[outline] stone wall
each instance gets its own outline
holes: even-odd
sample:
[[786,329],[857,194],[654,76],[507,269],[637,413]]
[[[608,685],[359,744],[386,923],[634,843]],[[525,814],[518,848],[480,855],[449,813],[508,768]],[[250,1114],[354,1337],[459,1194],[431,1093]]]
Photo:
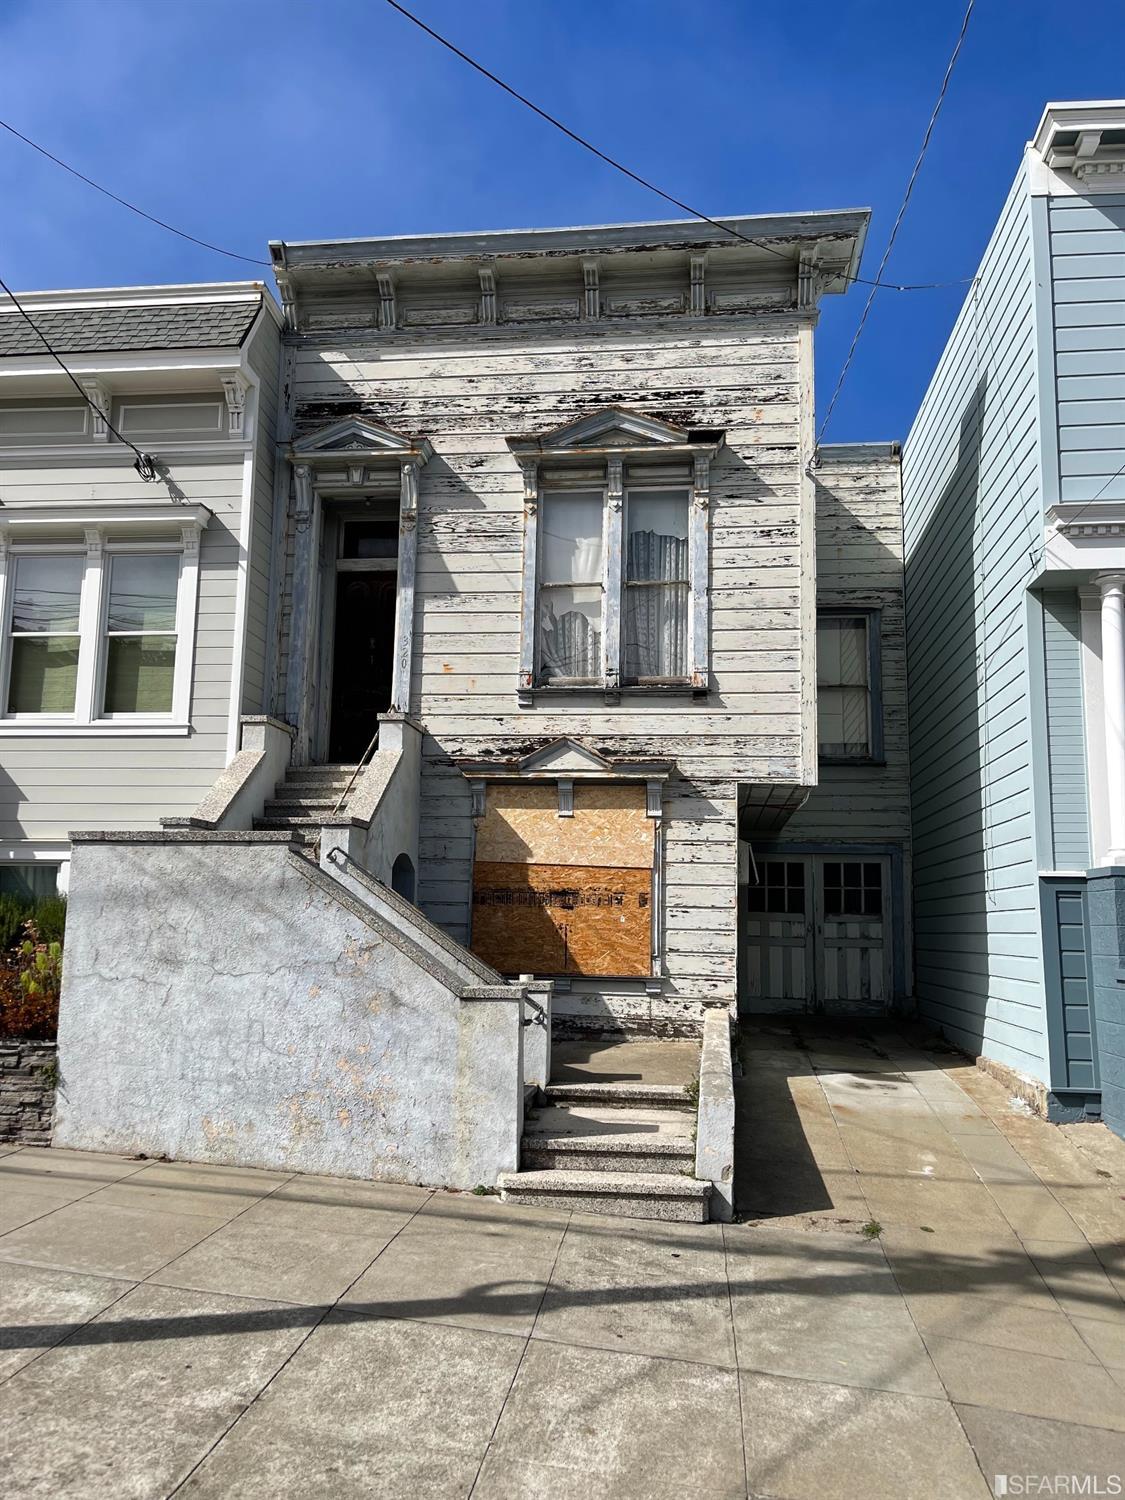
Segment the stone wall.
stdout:
[[50,1143],[55,1097],[57,1070],[57,1048],[55,1042],[26,1040],[15,1038],[0,1038],[0,1144],[45,1145]]

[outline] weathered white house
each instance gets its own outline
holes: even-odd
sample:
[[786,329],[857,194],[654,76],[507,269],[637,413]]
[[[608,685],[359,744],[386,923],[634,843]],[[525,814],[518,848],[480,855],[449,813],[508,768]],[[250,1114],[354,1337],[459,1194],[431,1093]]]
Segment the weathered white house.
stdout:
[[[274,449],[280,319],[273,299],[259,282],[194,286],[27,293],[20,298],[35,328],[5,298],[0,310],[0,887],[45,892],[67,884],[71,830],[157,827],[161,816],[189,813],[238,749],[241,715],[263,713],[270,646]],[[157,456],[158,477],[143,483],[124,439]],[[52,356],[37,328],[74,374],[77,387]]]
[[[143,819],[100,815],[76,836],[61,1038],[64,1081],[58,1139],[75,1144],[467,1185],[500,1179],[513,1194],[599,1202],[656,1198],[665,1214],[730,1210],[730,1162],[709,1131],[729,1129],[728,1017],[740,999],[750,1009],[887,1010],[909,995],[907,812],[897,451],[889,445],[827,450],[814,468],[812,350],[819,297],[845,290],[858,265],[868,215],[855,211],[731,220],[741,239],[694,222],[272,246],[284,310],[274,485],[262,471],[261,531],[247,532],[251,564],[266,570],[252,691],[231,690],[223,757]],[[556,1028],[703,1038],[704,1094],[698,1139],[669,1143],[664,1175],[638,1144],[643,1181],[580,1169],[518,1174],[525,1088],[548,1083],[551,1016]],[[140,946],[125,931],[138,909],[160,911]]]

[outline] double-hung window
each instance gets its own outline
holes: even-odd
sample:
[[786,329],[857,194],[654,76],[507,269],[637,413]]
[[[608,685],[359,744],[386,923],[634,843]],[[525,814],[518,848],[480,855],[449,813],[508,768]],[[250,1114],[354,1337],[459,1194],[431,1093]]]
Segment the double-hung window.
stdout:
[[602,493],[560,491],[543,495],[538,600],[538,651],[540,680],[545,683],[595,685],[601,682],[602,664],[604,597],[604,502]]
[[178,639],[176,625],[181,557],[168,553],[120,553],[109,557],[109,579],[105,631],[103,710],[105,717],[133,714],[163,715],[172,713]]
[[880,690],[879,611],[873,609],[856,611],[821,611],[817,618],[817,680],[819,756],[822,760],[832,762],[881,760],[883,756]]
[[0,546],[0,705],[0,722],[8,731],[30,733],[56,726],[83,726],[121,733],[137,727],[187,730],[198,575],[198,532],[183,526],[182,545],[161,541],[116,540],[88,531],[85,545],[39,544]]
[[686,489],[654,490],[629,490],[626,497],[626,548],[624,572],[623,633],[623,682],[628,683],[683,683],[689,672],[690,573],[688,547],[689,497]]
[[539,437],[509,438],[524,479],[525,519],[518,701],[532,701],[536,690],[603,690],[612,701],[620,692],[668,689],[704,694],[709,690],[709,549],[710,465],[722,446],[723,434],[716,430],[688,430],[620,408],[607,408]]

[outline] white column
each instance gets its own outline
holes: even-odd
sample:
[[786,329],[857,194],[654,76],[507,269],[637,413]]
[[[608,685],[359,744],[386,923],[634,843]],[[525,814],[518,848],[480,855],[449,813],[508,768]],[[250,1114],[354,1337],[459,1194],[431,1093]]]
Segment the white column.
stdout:
[[1095,580],[1101,590],[1102,665],[1108,820],[1108,847],[1103,862],[1107,864],[1125,864],[1125,573],[1099,575]]

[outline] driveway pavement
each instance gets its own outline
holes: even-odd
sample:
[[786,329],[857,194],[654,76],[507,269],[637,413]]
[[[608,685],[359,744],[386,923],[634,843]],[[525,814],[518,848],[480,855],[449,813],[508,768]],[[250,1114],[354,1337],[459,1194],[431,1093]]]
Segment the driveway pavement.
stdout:
[[1066,1475],[1125,1476],[1125,1146],[1098,1127],[1050,1128],[973,1068],[886,1031],[857,1039],[780,1025],[756,1029],[742,1047],[740,1199],[747,1220],[724,1229],[552,1213],[415,1188],[34,1149],[9,1150],[0,1160],[0,1490],[7,1500],[41,1497],[412,1497],[683,1500],[687,1496],[902,1500],[990,1496],[995,1475]]

